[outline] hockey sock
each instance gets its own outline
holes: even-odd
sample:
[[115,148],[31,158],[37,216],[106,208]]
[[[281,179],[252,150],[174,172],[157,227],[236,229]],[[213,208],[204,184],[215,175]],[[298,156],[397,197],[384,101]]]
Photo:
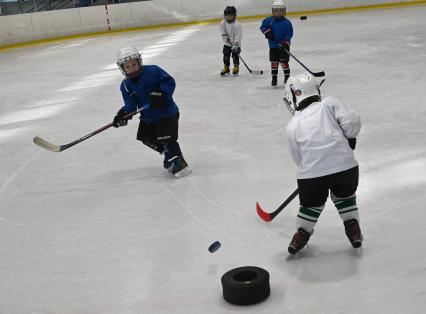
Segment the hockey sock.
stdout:
[[290,71],[289,64],[287,63],[281,63],[282,68],[284,73],[285,78],[285,82],[286,82],[290,75]]
[[276,62],[271,62],[271,72],[272,76],[277,76],[278,74],[278,65],[280,65]]
[[325,206],[325,203],[324,205],[315,207],[308,207],[300,206],[298,215],[297,216],[297,222],[296,220],[297,229],[302,228],[306,231],[310,233],[311,233],[321,213]]
[[347,197],[342,198],[335,196],[332,192],[331,194],[331,198],[338,211],[339,215],[343,221],[346,221],[351,219],[355,219],[359,222],[359,214],[356,202],[356,195],[354,194]]

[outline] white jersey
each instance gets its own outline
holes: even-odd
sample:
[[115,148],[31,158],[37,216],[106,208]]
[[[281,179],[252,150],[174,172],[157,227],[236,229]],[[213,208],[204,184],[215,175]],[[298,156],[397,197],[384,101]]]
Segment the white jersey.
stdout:
[[361,128],[361,123],[359,115],[335,97],[327,97],[320,102],[313,103],[301,111],[296,111],[294,115],[287,126],[287,134],[290,154],[298,167],[296,175],[298,179],[303,179],[319,177],[347,170],[358,165],[355,159],[353,150],[349,147],[347,139],[357,137]]
[[224,42],[224,46],[225,45],[232,47],[234,45],[241,47],[242,33],[242,28],[240,23],[235,20],[235,22],[231,23],[227,23],[225,19],[221,21],[220,26],[220,33]]

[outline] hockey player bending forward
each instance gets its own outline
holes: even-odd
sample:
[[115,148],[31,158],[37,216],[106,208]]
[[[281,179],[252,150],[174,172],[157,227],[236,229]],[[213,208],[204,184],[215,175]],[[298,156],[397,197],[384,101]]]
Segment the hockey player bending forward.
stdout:
[[233,65],[232,74],[236,76],[239,72],[239,55],[241,51],[242,28],[240,23],[236,20],[237,12],[235,6],[227,6],[224,11],[224,18],[220,24],[220,33],[224,43],[223,50],[223,59],[224,67],[220,74],[222,76],[228,75],[230,72],[230,59],[232,54]]
[[357,189],[359,172],[357,162],[354,157],[354,151],[357,137],[361,128],[360,116],[335,97],[327,97],[321,101],[319,87],[313,77],[306,73],[294,77],[290,77],[286,85],[284,101],[289,109],[294,114],[287,126],[287,134],[290,154],[297,166],[297,181],[299,193],[300,208],[296,219],[297,231],[294,235],[288,247],[289,253],[294,254],[304,247],[313,233],[315,224],[324,208],[330,190],[330,196],[344,224],[346,235],[354,248],[361,247],[363,239],[359,224],[359,216],[355,194]]
[[135,47],[127,47],[118,51],[117,58],[117,65],[125,77],[121,84],[120,88],[124,102],[124,106],[118,111],[113,120],[113,127],[119,127],[127,125],[129,118],[124,118],[125,115],[138,109],[143,108],[140,114],[140,118],[139,127],[137,133],[137,139],[147,146],[161,154],[164,154],[163,166],[178,178],[190,173],[189,166],[183,157],[178,141],[178,129],[179,111],[177,106],[172,97],[175,87],[175,82],[173,78],[161,68],[155,65],[143,65],[141,53]]

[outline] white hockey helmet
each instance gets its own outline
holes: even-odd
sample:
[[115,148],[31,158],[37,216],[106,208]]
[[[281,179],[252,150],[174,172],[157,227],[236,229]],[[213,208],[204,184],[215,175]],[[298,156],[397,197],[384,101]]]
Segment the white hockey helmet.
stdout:
[[286,11],[286,6],[283,1],[284,0],[275,0],[272,7],[272,12],[281,11],[287,12]]
[[[303,109],[311,103],[316,101],[320,101],[320,92],[319,87],[314,77],[308,73],[304,73],[296,76],[291,76],[286,83],[284,94],[284,101],[291,112]],[[312,101],[302,105],[300,104],[309,97],[312,97]]]
[[120,49],[117,53],[117,59],[116,63],[123,75],[127,76],[126,72],[124,70],[123,65],[127,62],[131,60],[135,60],[139,61],[141,69],[143,65],[142,58],[142,57],[138,49],[134,47],[130,46]]

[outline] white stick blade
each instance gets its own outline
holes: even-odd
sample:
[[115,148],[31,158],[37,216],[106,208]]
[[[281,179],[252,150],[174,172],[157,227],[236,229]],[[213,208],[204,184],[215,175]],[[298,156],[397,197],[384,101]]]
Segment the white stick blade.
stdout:
[[40,147],[41,147],[47,150],[55,152],[60,152],[61,150],[60,146],[56,145],[50,143],[38,136],[37,136],[33,138],[33,142]]

